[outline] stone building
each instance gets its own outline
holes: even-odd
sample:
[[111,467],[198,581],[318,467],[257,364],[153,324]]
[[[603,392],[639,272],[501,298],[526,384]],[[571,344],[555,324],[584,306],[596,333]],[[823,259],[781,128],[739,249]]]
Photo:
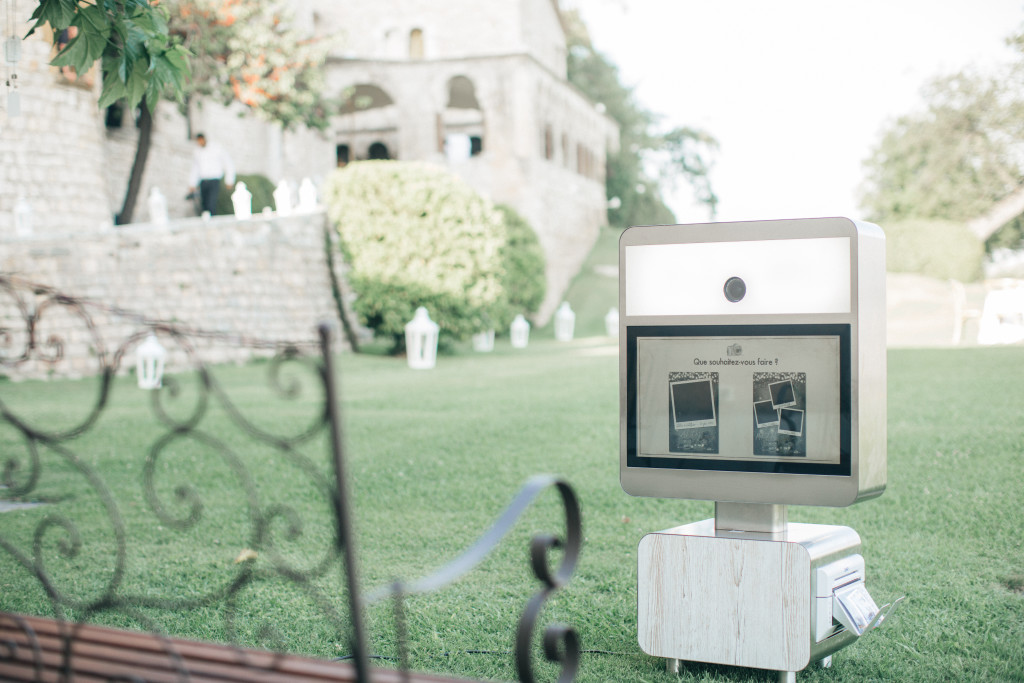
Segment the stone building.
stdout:
[[[328,131],[285,131],[247,115],[240,107],[194,106],[185,117],[174,103],[162,102],[155,113],[152,147],[134,216],[136,223],[149,220],[146,198],[155,186],[168,198],[171,219],[191,216],[192,208],[185,198],[192,146],[189,136],[201,130],[232,152],[239,173],[258,173],[296,185],[304,176],[318,182],[339,164],[371,158],[430,161],[446,165],[492,201],[513,206],[532,224],[547,255],[548,295],[537,318],[542,322],[549,318],[606,221],[605,158],[618,144],[618,129],[599,103],[590,102],[566,80],[566,37],[555,0],[380,0],[352,3],[329,0],[294,0],[298,21],[313,34],[337,36],[341,46],[326,63],[328,88],[345,100]],[[76,226],[112,228],[113,216],[120,210],[134,154],[137,133],[131,113],[111,117],[96,107],[99,86],[94,75],[71,77],[48,65],[53,50],[39,33],[25,41],[18,66],[22,115],[14,117],[0,107],[0,241],[18,231],[16,206],[31,208],[33,233],[38,237],[74,232]]]
[[538,317],[546,321],[596,238],[598,228],[606,223],[605,158],[618,144],[618,129],[599,104],[590,101],[567,82],[566,35],[555,0],[387,0],[368,3],[339,3],[332,0],[305,1],[305,17],[317,35],[342,30],[342,52],[328,61],[329,88],[348,96],[331,129],[337,164],[376,158],[415,159],[445,163],[485,196],[516,208],[533,226],[547,255],[549,294]]

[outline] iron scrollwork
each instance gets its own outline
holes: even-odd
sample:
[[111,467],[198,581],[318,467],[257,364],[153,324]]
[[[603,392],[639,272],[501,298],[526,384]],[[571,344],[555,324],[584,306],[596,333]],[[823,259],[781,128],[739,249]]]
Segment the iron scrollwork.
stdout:
[[[0,395],[0,424],[24,446],[20,454],[0,453],[0,498],[25,499],[37,489],[46,462],[56,458],[79,477],[103,510],[103,530],[86,530],[72,517],[48,511],[33,529],[30,549],[0,531],[0,549],[39,582],[61,627],[65,668],[74,660],[78,627],[107,612],[122,616],[157,636],[170,670],[181,680],[190,680],[187,667],[152,615],[154,610],[176,611],[198,608],[218,609],[229,641],[238,643],[239,598],[256,582],[285,581],[298,588],[339,634],[348,634],[358,681],[370,682],[369,646],[362,622],[363,604],[394,598],[402,672],[408,672],[403,596],[439,589],[471,570],[492,551],[541,492],[553,488],[559,493],[565,514],[565,535],[540,534],[530,541],[530,560],[542,589],[531,598],[519,621],[513,658],[521,682],[534,683],[531,658],[533,634],[546,599],[570,580],[579,557],[583,534],[578,500],[569,484],[555,476],[531,478],[490,529],[465,552],[436,573],[408,584],[395,583],[364,595],[359,585],[346,479],[339,402],[328,326],[320,326],[315,343],[279,343],[194,330],[62,294],[48,287],[0,274],[0,370],[30,363],[55,364],[67,361],[68,342],[57,332],[45,334],[48,316],[62,316],[83,328],[95,361],[96,393],[83,413],[62,426],[40,424]],[[165,378],[163,389],[150,392],[151,408],[160,432],[148,446],[141,469],[143,501],[157,523],[176,533],[188,533],[211,515],[198,485],[187,478],[188,469],[168,465],[181,452],[208,454],[231,473],[243,501],[247,545],[262,562],[237,561],[230,573],[200,593],[184,597],[129,588],[129,534],[120,503],[96,467],[76,451],[76,440],[94,428],[109,401],[124,360],[151,333],[167,343],[188,366],[188,387],[175,376]],[[249,418],[240,403],[232,400],[201,358],[194,341],[217,336],[220,341],[275,353],[268,366],[268,387],[280,401],[296,400],[309,383],[319,395],[310,421],[290,433],[278,433]],[[301,567],[280,546],[301,536],[311,521],[289,503],[264,501],[247,460],[206,423],[214,406],[249,440],[289,462],[318,493],[321,514],[331,525],[335,541]],[[579,639],[572,627],[557,625],[546,628],[542,639],[545,658],[561,664],[560,681],[573,681],[579,664]],[[94,572],[103,578],[83,595],[51,569],[53,564],[78,557],[99,543],[110,543],[99,556],[105,564]],[[14,657],[19,648],[33,647],[37,678],[42,678],[39,650],[31,626],[13,614],[0,612],[0,620],[13,621],[24,642],[0,641],[0,661]],[[90,311],[118,318],[134,329],[115,349],[106,348]],[[320,580],[339,563],[343,567],[348,603],[341,610]],[[332,458],[328,473],[303,451],[325,439]],[[280,654],[274,628],[256,628],[264,646]],[[553,569],[548,561],[552,550],[561,550],[561,560]],[[304,383],[288,372],[293,366],[308,374]],[[239,666],[245,666],[250,656],[237,647]],[[9,323],[20,317],[20,328]]]
[[[404,598],[408,595],[436,591],[452,583],[473,569],[499,544],[537,497],[546,489],[553,488],[559,493],[565,514],[566,529],[564,538],[551,534],[537,534],[530,541],[530,555],[533,572],[543,586],[529,601],[518,623],[514,656],[517,673],[522,683],[535,683],[532,662],[533,634],[544,604],[553,592],[566,585],[575,571],[582,545],[582,520],[578,501],[573,489],[564,479],[551,475],[537,475],[528,481],[490,529],[462,554],[434,573],[410,583],[394,582],[366,594],[365,603],[372,604],[390,597],[394,600],[399,643],[400,660],[404,661],[406,648],[401,635],[404,631]],[[546,627],[543,639],[543,650],[546,660],[561,664],[560,683],[574,680],[579,666],[580,642],[576,630],[562,623]],[[562,559],[553,572],[548,560],[549,551],[562,549]]]

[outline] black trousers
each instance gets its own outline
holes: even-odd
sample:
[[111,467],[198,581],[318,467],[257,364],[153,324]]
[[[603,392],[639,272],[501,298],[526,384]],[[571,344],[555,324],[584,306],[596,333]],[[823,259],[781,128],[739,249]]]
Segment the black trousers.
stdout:
[[204,179],[200,180],[199,188],[200,200],[200,214],[204,211],[208,211],[214,216],[219,196],[221,181],[220,177],[213,179]]

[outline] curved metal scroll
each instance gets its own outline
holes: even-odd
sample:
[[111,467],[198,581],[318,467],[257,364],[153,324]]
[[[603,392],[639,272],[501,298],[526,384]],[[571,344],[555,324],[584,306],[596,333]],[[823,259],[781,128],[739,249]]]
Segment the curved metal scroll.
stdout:
[[[530,542],[530,554],[533,571],[543,587],[528,603],[519,621],[516,638],[515,661],[519,680],[523,683],[533,683],[534,679],[531,654],[533,633],[543,605],[551,593],[567,584],[575,570],[582,543],[582,524],[579,504],[573,489],[565,480],[553,475],[537,475],[528,480],[511,503],[487,532],[464,553],[434,573],[410,583],[395,582],[374,590],[364,596],[364,603],[371,604],[393,596],[396,602],[396,617],[401,621],[402,601],[406,595],[433,591],[449,585],[476,567],[500,543],[535,499],[546,489],[553,487],[560,493],[566,517],[566,531],[564,539],[551,534],[537,534]],[[573,681],[579,666],[580,647],[579,639],[574,629],[562,623],[547,627],[543,639],[543,649],[546,659],[563,665],[559,682]],[[553,549],[563,549],[562,560],[553,572],[548,562],[548,552]],[[405,644],[399,642],[399,648],[404,660]]]
[[[0,423],[23,447],[15,453],[0,453],[0,482],[4,498],[26,496],[37,488],[45,461],[59,460],[79,477],[104,511],[96,529],[84,528],[76,518],[53,511],[36,524],[31,542],[17,541],[0,529],[0,550],[40,583],[62,628],[64,666],[76,658],[76,626],[104,613],[119,615],[160,637],[161,627],[149,612],[213,607],[220,611],[227,639],[237,644],[238,601],[256,582],[281,581],[298,588],[337,630],[350,636],[359,683],[370,681],[367,638],[362,625],[362,604],[395,599],[402,670],[407,670],[403,597],[445,587],[475,567],[500,543],[535,499],[549,487],[558,490],[565,513],[565,535],[539,534],[530,541],[530,562],[542,588],[528,603],[518,625],[515,651],[516,672],[524,683],[534,682],[531,654],[535,627],[547,597],[570,580],[578,561],[582,540],[580,508],[572,487],[558,476],[531,477],[490,529],[464,553],[437,572],[408,584],[394,583],[363,595],[359,589],[341,437],[340,404],[335,385],[328,327],[320,327],[318,344],[272,342],[225,336],[220,341],[278,352],[267,368],[274,400],[291,401],[300,395],[298,383],[285,381],[286,371],[299,368],[324,399],[306,423],[287,433],[272,432],[231,400],[197,352],[193,339],[220,335],[172,325],[59,293],[51,288],[0,274],[0,303],[8,312],[7,322],[0,318],[0,369],[30,362],[53,365],[66,357],[67,340],[43,330],[57,317],[82,328],[93,349],[98,386],[91,402],[66,425],[41,424],[0,395]],[[142,493],[151,518],[173,533],[189,532],[211,516],[209,502],[185,470],[168,464],[183,449],[205,454],[229,472],[241,505],[242,536],[236,540],[261,562],[239,559],[221,578],[190,597],[129,589],[129,535],[120,504],[96,467],[76,452],[77,438],[94,428],[118,383],[114,381],[123,362],[150,332],[170,344],[185,361],[191,388],[174,377],[165,377],[163,388],[150,396],[156,431],[141,463]],[[296,566],[279,544],[303,535],[304,520],[298,509],[283,503],[270,503],[257,487],[250,463],[205,419],[215,409],[226,415],[229,424],[250,442],[273,452],[302,474],[301,482],[311,485],[337,537],[304,566]],[[545,658],[561,664],[560,682],[574,680],[581,648],[575,630],[563,624],[546,628],[542,641]],[[88,549],[98,553],[104,563],[97,585],[84,593],[52,570],[51,563],[83,556]],[[135,330],[117,345],[106,347],[89,312],[98,310],[130,322]],[[343,566],[348,598],[348,620],[319,581],[340,562]],[[0,640],[0,662],[26,647],[33,648],[32,663],[39,670],[41,660],[31,627],[19,621],[17,630],[27,634],[22,645]],[[330,444],[333,472],[329,473],[302,451],[324,437]],[[190,672],[169,641],[162,639],[168,670],[187,681]],[[548,555],[553,548],[562,551],[558,566],[550,567]],[[260,640],[274,641],[272,629],[260,629]],[[247,653],[238,649],[238,666],[249,665]]]
[[[238,601],[256,582],[281,581],[300,589],[340,634],[360,627],[357,614],[346,617],[315,582],[336,566],[351,536],[350,530],[303,566],[296,566],[278,545],[302,535],[310,521],[288,504],[268,502],[255,483],[250,464],[211,427],[206,417],[217,408],[247,442],[268,449],[298,471],[322,503],[323,518],[336,521],[339,495],[333,480],[305,450],[338,424],[337,413],[328,411],[329,337],[322,337],[319,350],[314,342],[272,342],[188,329],[57,292],[52,288],[0,273],[0,304],[7,317],[0,319],[0,369],[35,363],[47,368],[68,360],[69,332],[89,341],[91,373],[99,379],[89,404],[71,405],[66,423],[46,423],[28,414],[7,395],[0,395],[0,424],[13,447],[0,451],[0,499],[16,499],[34,494],[46,465],[58,462],[82,481],[81,495],[93,496],[104,513],[88,525],[56,506],[38,521],[27,539],[17,539],[0,526],[0,551],[40,584],[49,601],[53,617],[67,626],[63,656],[67,662],[77,658],[75,624],[89,622],[102,612],[119,616],[162,638],[160,624],[146,615],[152,610],[171,612],[210,606],[220,612],[227,639],[237,644]],[[193,449],[219,462],[231,472],[243,524],[237,544],[259,554],[261,562],[236,561],[219,580],[186,598],[172,591],[136,591],[129,588],[129,533],[122,515],[124,502],[117,499],[99,469],[81,453],[78,438],[94,429],[118,384],[114,380],[124,362],[147,335],[155,334],[181,356],[182,375],[194,380],[187,392],[174,377],[164,377],[164,388],[149,395],[156,426],[153,440],[145,447],[141,486],[152,519],[174,532],[189,531],[210,515],[189,471],[165,466],[175,449]],[[230,344],[277,352],[268,365],[268,390],[275,400],[295,401],[310,384],[314,395],[322,391],[325,401],[311,411],[309,422],[285,433],[268,430],[228,396],[202,359],[192,340],[206,337]],[[93,574],[99,578],[91,588],[81,590],[65,570],[55,574],[50,565],[83,557],[88,550],[101,559]],[[97,312],[124,321],[134,330],[108,347],[91,315]],[[187,681],[188,673],[168,645],[168,668]],[[0,660],[14,656],[15,644],[0,641]],[[258,638],[265,639],[270,630],[260,629]],[[246,665],[244,651],[239,650],[240,664]],[[360,671],[360,680],[367,680],[365,665]]]

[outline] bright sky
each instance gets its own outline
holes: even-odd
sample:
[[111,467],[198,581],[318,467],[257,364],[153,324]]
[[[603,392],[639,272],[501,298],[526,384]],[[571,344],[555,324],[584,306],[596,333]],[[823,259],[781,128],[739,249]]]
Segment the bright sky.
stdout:
[[[596,48],[618,65],[623,82],[636,87],[637,98],[647,109],[664,116],[665,128],[684,125],[701,127],[717,138],[721,146],[711,180],[720,200],[717,221],[825,216],[861,217],[856,194],[863,177],[862,162],[879,138],[883,123],[920,106],[920,87],[933,76],[955,72],[970,65],[989,69],[1013,57],[1003,40],[1024,24],[1024,0],[670,0],[576,0]],[[686,190],[669,202],[682,223],[707,221],[707,210],[695,207]]]

